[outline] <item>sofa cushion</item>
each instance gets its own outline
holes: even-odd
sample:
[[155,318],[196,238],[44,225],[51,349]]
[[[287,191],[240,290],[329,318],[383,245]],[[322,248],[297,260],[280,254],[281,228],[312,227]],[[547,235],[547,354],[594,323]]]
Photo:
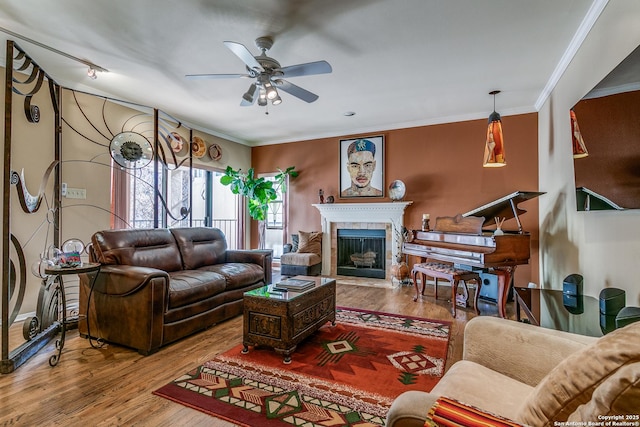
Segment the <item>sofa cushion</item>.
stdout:
[[216,228],[202,227],[190,227],[186,228],[176,228],[170,229],[176,241],[182,256],[182,260],[185,270],[194,270],[203,266],[221,263],[225,262],[227,246],[226,240],[222,231]]
[[322,232],[309,232],[299,231],[299,240],[298,253],[307,253],[320,254],[321,252]]
[[528,385],[473,362],[462,360],[455,363],[433,389],[430,393],[439,396],[447,396],[513,420],[522,421],[518,418],[521,401],[535,389]]
[[537,385],[532,393],[524,402],[518,419],[528,424],[538,426],[550,426],[557,422],[566,421],[571,414],[581,405],[591,400],[594,390],[610,376],[627,365],[640,362],[640,323],[634,323],[612,332],[566,358],[558,365]]
[[313,253],[286,253],[281,255],[280,262],[282,266],[282,264],[289,265],[310,266],[318,264],[322,261],[321,257],[317,254]]
[[171,309],[184,306],[190,304],[209,298],[226,290],[226,278],[222,275],[218,273],[210,271],[194,270],[183,270],[168,274],[170,278],[169,285],[169,297],[168,308]]
[[219,274],[225,278],[226,286],[226,291],[245,287],[264,281],[264,272],[261,266],[256,264],[244,263],[224,263],[222,264],[216,264],[202,267],[197,271],[210,271]]
[[166,229],[128,229],[126,230],[107,230],[96,232],[92,237],[92,248],[96,257],[96,261],[102,264],[115,265],[127,265],[156,268],[169,272],[182,270],[182,262],[179,250],[173,235]]

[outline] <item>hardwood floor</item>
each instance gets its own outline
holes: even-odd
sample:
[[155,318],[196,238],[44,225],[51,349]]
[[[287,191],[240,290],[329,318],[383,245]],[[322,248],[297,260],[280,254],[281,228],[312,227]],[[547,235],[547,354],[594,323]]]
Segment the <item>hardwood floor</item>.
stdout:
[[[144,357],[134,351],[114,345],[108,345],[100,349],[93,349],[86,340],[78,336],[77,330],[70,331],[59,363],[56,367],[49,367],[48,360],[55,350],[55,340],[51,342],[35,356],[13,373],[0,375],[0,426],[232,426],[232,424],[151,394],[156,389],[241,341],[242,337],[242,318],[239,316],[166,347],[152,355]],[[341,306],[367,309],[451,321],[450,303],[444,299],[448,289],[443,289],[437,302],[433,298],[433,287],[428,288],[425,297],[417,302],[412,301],[413,286],[401,286],[392,289],[376,286],[376,280],[364,279],[374,285],[369,287],[356,285],[363,280],[339,279],[337,283],[337,304]],[[457,317],[452,325],[446,369],[462,357],[462,339],[465,323],[476,315],[472,309],[458,309]],[[495,304],[480,302],[481,315],[498,315]],[[511,302],[507,308],[510,318],[515,313]]]

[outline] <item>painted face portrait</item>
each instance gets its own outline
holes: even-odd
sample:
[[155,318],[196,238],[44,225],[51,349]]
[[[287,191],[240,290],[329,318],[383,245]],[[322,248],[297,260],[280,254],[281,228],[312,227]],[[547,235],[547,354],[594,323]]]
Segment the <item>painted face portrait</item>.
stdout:
[[358,151],[349,155],[347,168],[353,185],[359,188],[364,188],[370,185],[373,172],[375,170],[376,164],[373,155],[370,151]]
[[376,166],[375,154],[377,146],[367,139],[360,139],[351,143],[347,149],[347,162],[346,167],[350,177],[350,187],[343,190],[342,197],[367,196],[382,196],[382,191],[371,186],[371,182]]

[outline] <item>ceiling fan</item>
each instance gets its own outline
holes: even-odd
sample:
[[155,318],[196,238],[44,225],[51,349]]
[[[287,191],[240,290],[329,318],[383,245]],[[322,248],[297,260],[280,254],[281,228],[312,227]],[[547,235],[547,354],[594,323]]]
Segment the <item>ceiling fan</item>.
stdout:
[[285,78],[331,73],[332,69],[330,64],[324,60],[283,67],[278,61],[270,57],[265,53],[273,46],[273,40],[270,36],[256,38],[255,44],[263,52],[255,57],[243,44],[231,41],[225,41],[224,45],[243,61],[246,66],[247,74],[190,74],[185,77],[194,79],[201,78],[217,79],[222,78],[252,78],[257,79],[242,96],[241,106],[251,106],[257,100],[258,105],[266,106],[269,100],[276,106],[282,102],[277,89],[280,89],[310,104],[318,99],[317,95],[283,79]]

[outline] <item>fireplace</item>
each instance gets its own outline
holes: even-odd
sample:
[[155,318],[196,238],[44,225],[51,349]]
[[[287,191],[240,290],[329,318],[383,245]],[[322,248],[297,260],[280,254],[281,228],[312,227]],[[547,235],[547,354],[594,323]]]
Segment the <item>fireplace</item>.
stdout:
[[321,216],[321,224],[323,233],[322,258],[322,274],[328,276],[334,276],[342,273],[337,272],[338,257],[337,252],[337,231],[343,229],[360,230],[377,230],[384,233],[385,239],[384,256],[380,258],[384,264],[384,278],[390,281],[391,264],[398,254],[399,246],[396,234],[393,230],[393,226],[404,226],[404,209],[412,203],[412,201],[400,202],[314,204],[319,211]]
[[382,229],[337,229],[337,259],[336,264],[337,274],[341,275],[363,277],[378,278],[385,279],[386,249],[386,232]]

